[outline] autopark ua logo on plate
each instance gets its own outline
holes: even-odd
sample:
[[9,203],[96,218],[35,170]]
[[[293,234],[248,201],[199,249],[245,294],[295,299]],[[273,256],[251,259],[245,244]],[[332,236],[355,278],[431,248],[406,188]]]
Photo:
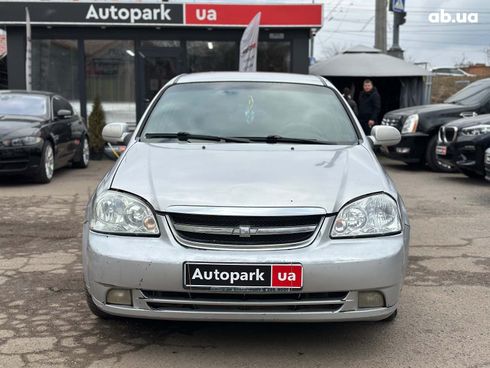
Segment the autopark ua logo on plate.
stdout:
[[428,18],[429,23],[441,23],[445,24],[452,23],[479,23],[479,14],[475,12],[470,13],[464,12],[460,12],[452,13],[448,12],[441,8],[438,12],[429,13]]

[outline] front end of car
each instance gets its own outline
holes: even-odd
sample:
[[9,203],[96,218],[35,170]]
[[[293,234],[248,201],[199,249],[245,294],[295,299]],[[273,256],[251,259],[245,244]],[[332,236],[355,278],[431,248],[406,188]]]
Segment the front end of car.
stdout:
[[[466,123],[460,127],[458,124],[452,123],[445,125],[440,128],[438,145],[436,151],[439,159],[457,167],[461,171],[467,174],[482,177],[485,175],[485,154],[486,150],[490,145],[490,123],[479,121],[471,124]],[[460,121],[464,124],[464,119]]]
[[416,163],[423,162],[426,148],[430,138],[431,137],[427,134],[416,129],[418,129],[420,117],[417,113],[406,115],[399,114],[394,111],[385,115],[381,123],[383,125],[394,126],[401,132],[402,138],[399,144],[389,147],[382,148],[383,153],[390,158],[408,163]]
[[29,134],[18,134],[13,136],[7,135],[0,138],[0,174],[5,175],[16,174],[28,174],[38,169],[41,162],[44,139],[40,135],[39,131]]
[[374,193],[351,200],[333,214],[318,207],[228,207],[172,206],[163,212],[157,211],[146,200],[132,194],[110,189],[99,190],[89,203],[83,230],[84,276],[90,300],[99,310],[111,315],[168,320],[258,321],[293,322],[376,320],[386,319],[396,311],[407,263],[409,232],[408,220],[402,200],[384,192]]

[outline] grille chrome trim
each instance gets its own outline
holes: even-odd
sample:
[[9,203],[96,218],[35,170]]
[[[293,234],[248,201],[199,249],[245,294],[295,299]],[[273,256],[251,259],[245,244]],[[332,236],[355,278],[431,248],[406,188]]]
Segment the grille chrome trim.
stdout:
[[[458,133],[458,128],[456,127],[450,127],[442,126],[439,131],[439,137],[442,142],[447,143],[451,143],[455,141],[457,137]],[[451,137],[451,138],[447,139],[450,131],[452,132]]]
[[166,209],[165,213],[196,215],[227,216],[255,216],[259,217],[280,216],[298,216],[327,215],[326,209],[319,207],[219,207],[197,206],[171,206]]
[[291,216],[288,210],[288,216],[258,216],[256,211],[253,216],[203,215],[176,213],[169,213],[165,214],[166,221],[175,239],[182,245],[193,248],[206,249],[257,250],[292,249],[310,245],[316,238],[325,221],[326,216],[317,214],[305,216],[295,214]]
[[274,293],[262,293],[258,294],[250,293],[236,293],[179,292],[164,292],[145,290],[138,290],[137,298],[149,308],[153,310],[170,310],[219,311],[223,312],[232,311],[239,311],[244,313],[261,311],[262,312],[274,312],[278,311],[295,313],[302,311],[321,311],[334,313],[344,308],[351,309],[351,303],[357,302],[351,292],[313,293],[290,293],[286,292]]
[[[202,226],[174,223],[173,225],[176,230],[185,232],[209,234],[226,235],[237,235],[243,237],[249,237],[252,235],[256,236],[265,235],[277,235],[286,234],[303,233],[314,232],[317,226],[316,224],[301,226],[268,227],[247,227],[243,226],[235,227],[226,227]],[[242,234],[246,231],[248,235]]]

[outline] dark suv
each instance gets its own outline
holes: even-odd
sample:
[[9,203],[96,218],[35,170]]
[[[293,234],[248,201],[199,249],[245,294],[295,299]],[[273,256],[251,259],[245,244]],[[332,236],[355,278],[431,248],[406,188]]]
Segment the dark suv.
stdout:
[[409,107],[388,112],[382,120],[382,124],[393,126],[400,130],[402,134],[402,140],[398,145],[383,149],[384,153],[391,158],[402,161],[414,166],[427,164],[432,170],[450,172],[456,169],[437,158],[436,151],[438,130],[444,124],[462,117],[468,117],[490,113],[490,78],[475,81],[447,99],[444,103]]
[[459,119],[442,126],[439,131],[439,140],[436,152],[440,161],[449,163],[458,168],[461,172],[470,177],[481,178],[485,177],[485,152],[490,146],[490,114],[486,114],[468,118]]

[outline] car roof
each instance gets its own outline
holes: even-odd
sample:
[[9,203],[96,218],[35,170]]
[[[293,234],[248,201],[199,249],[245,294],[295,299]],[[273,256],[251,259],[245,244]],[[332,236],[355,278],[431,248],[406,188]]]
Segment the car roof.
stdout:
[[330,83],[324,79],[318,76],[302,74],[282,73],[260,72],[202,72],[204,73],[185,74],[175,79],[174,83],[179,84],[186,83],[209,82],[262,82],[285,83],[304,84],[322,86],[327,85],[333,87]]
[[56,95],[55,93],[44,91],[36,91],[18,90],[0,90],[0,94],[6,94],[10,93],[15,94],[19,94],[34,95],[50,97]]

